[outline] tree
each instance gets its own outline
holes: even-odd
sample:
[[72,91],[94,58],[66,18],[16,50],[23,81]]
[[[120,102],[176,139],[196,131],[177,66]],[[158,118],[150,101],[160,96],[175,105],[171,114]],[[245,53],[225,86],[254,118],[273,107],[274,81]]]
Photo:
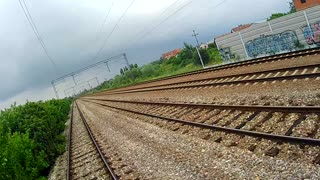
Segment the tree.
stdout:
[[293,1],[292,1],[290,2],[289,3],[290,9],[288,13],[289,14],[297,12],[296,11],[296,9]]
[[275,13],[271,15],[267,20],[268,21],[272,21],[270,20],[276,19],[283,16],[287,15],[287,13]]
[[138,65],[136,64],[134,64],[134,68],[138,68]]
[[[199,49],[200,54],[202,58],[204,64],[207,64],[210,60],[210,56],[207,50],[205,49]],[[201,65],[201,62],[197,52],[196,50],[193,54],[193,60],[195,65]]]
[[149,77],[153,77],[153,76],[157,75],[156,72],[155,67],[157,67],[156,63],[155,65],[151,64],[149,64],[147,65],[142,66],[141,72],[143,77],[145,78]]
[[209,43],[208,46],[210,48],[217,48],[216,43],[214,41],[213,43]]
[[194,47],[193,49],[192,45],[190,45],[186,43],[184,43],[184,47],[180,53],[181,54],[179,54],[182,60],[191,59],[193,58]]
[[296,9],[293,1],[290,1],[289,4],[289,11],[286,13],[276,13],[272,14],[268,19],[267,17],[267,21],[269,21],[283,16],[293,13],[297,12],[296,11]]

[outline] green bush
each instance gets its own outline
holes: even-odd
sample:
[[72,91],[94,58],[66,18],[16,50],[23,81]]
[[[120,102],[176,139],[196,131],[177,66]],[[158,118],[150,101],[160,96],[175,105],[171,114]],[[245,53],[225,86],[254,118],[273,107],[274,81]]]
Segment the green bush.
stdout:
[[24,105],[18,106],[14,105],[10,108],[0,112],[0,132],[1,136],[0,159],[0,179],[36,179],[43,176],[47,176],[50,166],[53,165],[57,156],[64,152],[65,142],[65,138],[62,134],[65,127],[65,123],[68,118],[68,114],[70,110],[71,99],[65,99],[63,100],[51,100],[44,102],[29,102]]

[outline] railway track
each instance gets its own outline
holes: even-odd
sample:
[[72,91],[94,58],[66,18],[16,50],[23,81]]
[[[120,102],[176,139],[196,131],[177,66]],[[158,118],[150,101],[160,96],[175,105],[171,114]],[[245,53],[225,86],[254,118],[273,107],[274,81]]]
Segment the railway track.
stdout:
[[106,92],[102,95],[111,95],[127,93],[132,93],[153,91],[170,90],[192,88],[200,88],[220,86],[229,86],[245,84],[247,85],[252,84],[263,83],[267,83],[269,82],[274,83],[277,81],[284,81],[291,80],[295,81],[299,79],[304,79],[308,80],[312,79],[316,80],[320,80],[320,64],[315,64],[311,65],[306,65],[302,66],[285,68],[281,68],[263,71],[251,73],[244,73],[235,75],[216,77],[201,79],[194,80],[183,82],[172,83],[160,85],[156,85],[147,87],[142,87],[128,90],[124,90],[113,92]]
[[[141,83],[126,87],[105,92],[96,93],[95,96],[100,95],[102,95],[114,93],[118,93],[131,90],[137,90],[141,89],[154,87],[164,85],[172,85],[179,81],[179,79],[181,79],[189,76],[207,73],[211,73],[217,71],[223,71],[234,68],[239,68],[245,66],[268,63],[273,62],[280,61],[285,59],[301,57],[314,55],[318,55],[320,51],[320,48],[313,48],[315,49],[311,49],[299,51],[288,53],[271,56],[262,58],[257,58],[257,59],[238,62],[230,64],[223,65],[215,67],[191,72],[163,78],[152,80]],[[196,81],[197,81],[196,77],[193,81],[192,79],[191,82]],[[181,82],[181,83],[185,83],[189,81],[183,81],[185,82]],[[237,75],[243,75],[244,73],[240,74]],[[238,76],[236,75],[230,75],[233,76]]]
[[[68,151],[67,174],[67,180],[76,179],[111,179],[115,180],[118,179],[113,170],[106,159],[92,133],[82,113],[79,108],[78,104],[75,102],[76,105],[72,107],[70,127],[69,134]],[[75,108],[78,112],[73,112]]]
[[184,103],[152,102],[109,100],[94,100],[82,99],[82,100],[100,105],[106,108],[120,110],[124,112],[145,117],[153,118],[155,124],[162,126],[166,123],[169,124],[168,128],[174,131],[180,131],[183,133],[188,133],[186,126],[196,127],[205,130],[211,130],[204,133],[202,138],[207,139],[211,139],[229,146],[238,146],[254,152],[263,152],[263,154],[270,156],[276,156],[285,154],[291,158],[295,156],[298,158],[304,158],[313,163],[320,164],[320,107],[314,106],[304,106],[300,107],[296,106],[244,106],[201,104]]

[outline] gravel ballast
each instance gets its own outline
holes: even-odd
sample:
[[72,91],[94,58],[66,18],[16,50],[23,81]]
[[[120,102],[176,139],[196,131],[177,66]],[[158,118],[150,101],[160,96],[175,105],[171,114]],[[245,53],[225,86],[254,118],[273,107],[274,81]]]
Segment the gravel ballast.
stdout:
[[249,151],[234,147],[225,147],[224,145],[205,140],[195,137],[174,132],[142,121],[131,116],[126,116],[123,112],[111,111],[100,106],[85,102],[79,101],[80,107],[84,114],[93,133],[99,137],[98,142],[103,142],[113,147],[112,150],[120,156],[123,161],[127,162],[135,172],[138,178],[143,179],[217,179],[221,178],[236,179],[320,179],[320,166],[307,163],[290,161],[264,156],[258,156]]

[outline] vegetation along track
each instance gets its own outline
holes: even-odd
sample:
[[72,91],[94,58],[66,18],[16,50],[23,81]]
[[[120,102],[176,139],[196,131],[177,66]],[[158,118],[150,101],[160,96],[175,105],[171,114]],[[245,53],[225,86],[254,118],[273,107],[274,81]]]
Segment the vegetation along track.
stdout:
[[295,106],[244,106],[200,104],[180,103],[148,102],[111,100],[94,100],[82,99],[82,100],[104,106],[105,108],[115,109],[135,114],[154,118],[161,124],[160,120],[164,121],[169,124],[171,130],[176,131],[188,132],[185,125],[193,127],[197,127],[204,130],[210,130],[210,132],[205,133],[202,138],[207,139],[211,139],[216,142],[220,142],[228,146],[238,146],[254,152],[270,156],[275,156],[284,157],[290,159],[302,159],[316,164],[320,164],[320,130],[319,126],[320,118],[320,107],[314,106],[305,106],[301,107]]
[[[69,136],[68,156],[67,175],[67,180],[72,179],[117,179],[117,177],[108,163],[92,133],[86,121],[76,102],[75,101],[76,106],[73,105],[71,114],[71,118]],[[74,112],[74,108],[78,110],[78,112]]]
[[167,84],[139,88],[128,90],[119,91],[113,92],[106,92],[102,95],[110,95],[127,93],[131,93],[152,91],[169,90],[189,88],[199,88],[219,86],[225,86],[229,85],[231,86],[236,85],[247,84],[255,84],[260,82],[265,83],[269,82],[273,83],[277,81],[284,81],[291,80],[295,81],[298,79],[302,79],[311,80],[312,78],[315,80],[320,80],[320,64],[314,64],[312,65],[305,65],[296,67],[282,68],[251,73],[244,73],[235,75],[216,77],[209,78],[203,79],[192,80],[190,81]]
[[[208,78],[200,79],[197,77],[192,78],[189,80],[182,81],[183,78],[188,78],[194,75],[198,76],[199,74],[210,73],[218,71],[224,71],[233,68],[245,67],[246,66],[261,64],[279,61],[285,60],[291,58],[304,57],[308,57],[312,55],[318,55],[320,51],[320,48],[311,49],[293,52],[255,59],[228,64],[210,68],[177,75],[148,81],[138,84],[122,88],[94,94],[94,96],[104,95],[108,94],[124,92],[131,90],[139,90],[147,88],[157,87],[165,85],[173,85],[179,82],[181,83],[201,81],[210,79]],[[241,75],[245,75],[245,74],[249,75],[254,73],[243,73],[239,74],[231,75],[225,77],[225,78],[233,76]],[[278,68],[276,69],[269,70],[271,74],[271,72],[276,70],[278,71],[285,70],[285,68]],[[262,73],[267,73],[268,69],[264,71],[259,71]],[[294,68],[299,68],[298,66],[294,66],[287,69]],[[221,78],[225,76],[214,76],[216,78]],[[302,68],[309,68],[306,66],[299,66]],[[315,65],[314,63],[310,65]],[[254,72],[257,74],[258,72]]]

